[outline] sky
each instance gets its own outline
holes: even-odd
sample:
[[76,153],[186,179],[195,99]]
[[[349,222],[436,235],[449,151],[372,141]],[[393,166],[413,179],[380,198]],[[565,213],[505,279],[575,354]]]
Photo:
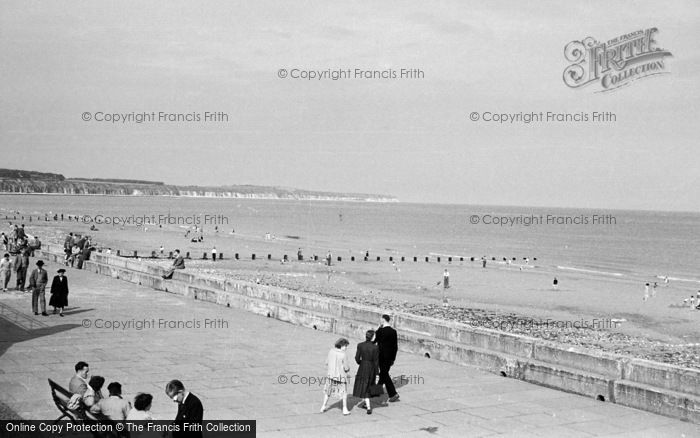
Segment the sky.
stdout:
[[[0,167],[60,173],[68,177],[143,179],[183,185],[254,184],[326,191],[389,194],[407,202],[660,210],[700,211],[700,152],[697,129],[700,113],[700,3],[691,1],[560,2],[556,1],[347,1],[189,1],[4,1],[0,10]],[[656,28],[655,45],[673,54],[664,58],[664,73],[635,81],[614,91],[601,93],[599,83],[573,89],[564,84],[565,45],[591,36],[601,42],[647,28]],[[485,113],[549,113],[614,112],[613,122],[498,123],[484,120]],[[399,72],[403,69],[420,69],[422,78],[348,78],[339,80],[291,78],[305,71],[349,70]],[[211,122],[200,121],[104,122],[104,114],[160,113],[204,116],[206,112],[225,112],[229,121]]]

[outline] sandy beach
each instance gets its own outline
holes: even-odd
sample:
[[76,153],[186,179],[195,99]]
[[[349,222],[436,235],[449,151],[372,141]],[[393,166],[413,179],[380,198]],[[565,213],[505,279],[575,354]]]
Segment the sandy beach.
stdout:
[[[145,261],[165,267],[171,264],[167,254],[177,248],[193,257],[187,263],[187,270],[222,278],[228,277],[342,298],[379,307],[389,312],[404,311],[576,345],[692,367],[700,367],[700,311],[680,306],[681,301],[694,292],[693,285],[681,282],[659,283],[656,296],[643,302],[643,279],[614,277],[583,272],[552,270],[535,262],[507,264],[489,260],[485,269],[480,260],[448,263],[444,256],[439,264],[433,256],[427,263],[422,256],[416,262],[407,254],[404,262],[394,253],[394,263],[389,262],[389,252],[371,253],[368,261],[364,261],[364,253],[340,249],[327,242],[302,245],[293,238],[261,235],[243,235],[225,230],[205,233],[203,242],[192,242],[184,229],[174,226],[144,228],[135,226],[101,227],[97,232],[81,222],[32,220],[30,224],[25,217],[28,233],[37,235],[45,242],[61,243],[68,232],[90,235],[97,248],[119,250],[124,255],[132,255],[135,250]],[[450,289],[443,289],[441,279],[444,268],[450,272]],[[224,260],[210,261],[212,247],[224,255]],[[332,254],[332,266],[327,268],[324,258],[329,249]],[[301,245],[305,261],[297,261],[297,251]],[[551,285],[555,275],[559,281],[557,289]],[[16,220],[4,220],[4,229]],[[150,259],[151,251],[155,251],[160,258]],[[164,246],[164,256],[160,257],[160,245]],[[202,260],[203,253],[207,253],[208,260]],[[445,297],[450,306],[443,306]]]

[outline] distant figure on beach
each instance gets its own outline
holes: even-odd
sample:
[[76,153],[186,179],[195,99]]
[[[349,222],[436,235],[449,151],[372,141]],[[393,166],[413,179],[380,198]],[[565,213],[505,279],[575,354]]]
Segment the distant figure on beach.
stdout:
[[651,298],[656,297],[657,287],[658,286],[657,282],[654,282],[653,287],[652,285],[652,289]]
[[175,259],[171,268],[162,275],[162,279],[171,279],[173,274],[175,270],[181,269],[185,269],[185,265],[184,258],[180,254],[180,250],[176,249],[174,253]]
[[555,276],[552,283],[553,284],[553,288],[556,289],[557,289],[558,284],[558,280]]
[[7,251],[8,250],[7,245],[8,247],[9,240],[7,236],[3,231],[0,236],[0,243],[2,246],[3,251]]
[[450,275],[447,269],[444,269],[443,276],[443,287],[444,289],[448,289],[450,286],[449,282],[450,276]]
[[297,255],[298,261],[303,261],[303,256],[302,249],[300,248],[298,248]]
[[341,338],[336,341],[333,348],[328,353],[326,362],[327,368],[326,381],[324,387],[324,396],[322,405],[319,412],[326,412],[328,400],[332,397],[342,398],[342,411],[343,415],[349,415],[350,411],[347,408],[347,374],[350,369],[346,353],[349,342],[346,338]]
[[331,260],[332,258],[331,251],[329,250],[326,256],[326,258],[327,266],[331,266]]
[[162,244],[159,249],[160,251],[161,256],[165,255],[164,254],[164,247]]
[[217,255],[217,251],[216,247],[213,247],[211,251],[212,261],[216,261]]
[[369,258],[369,251],[367,250],[365,254],[365,257],[368,258]]
[[695,297],[692,295],[690,295],[690,298],[683,301],[685,302],[689,302],[689,305],[692,309],[695,305]]
[[400,270],[397,265],[395,261],[392,261],[392,266],[396,272],[400,272]]
[[218,233],[219,232],[218,227],[219,226],[215,226],[215,233]]
[[649,297],[649,289],[650,285],[651,284],[647,283],[645,285],[643,301],[647,301]]
[[487,259],[486,256],[483,256],[481,260],[482,260],[482,268],[486,268],[487,263]]
[[525,259],[525,264],[528,265],[529,265],[529,259],[527,256]]

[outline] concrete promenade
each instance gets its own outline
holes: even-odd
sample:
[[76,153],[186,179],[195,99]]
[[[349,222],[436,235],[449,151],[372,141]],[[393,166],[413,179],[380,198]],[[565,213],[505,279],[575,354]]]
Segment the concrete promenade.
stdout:
[[[475,370],[400,352],[392,376],[406,378],[398,383],[401,401],[387,404],[385,394],[370,416],[356,407],[349,416],[342,416],[338,402],[326,413],[318,413],[322,398],[322,384],[307,381],[323,378],[325,357],[336,336],[244,312],[153,290],[111,278],[71,269],[67,273],[71,289],[66,317],[32,315],[30,293],[0,292],[0,402],[24,419],[54,419],[59,415],[50,397],[47,377],[67,386],[77,360],[89,362],[92,375],[103,375],[107,382],[119,381],[128,400],[141,391],[154,395],[152,411],[156,419],[174,419],[176,406],[163,392],[166,381],[177,378],[204,401],[205,419],[257,419],[258,436],[273,437],[356,436],[409,437],[416,436],[611,437],[700,437],[700,426],[645,412],[553,390]],[[351,339],[349,354],[353,356],[359,339]],[[59,266],[49,263],[46,267],[52,275]],[[108,327],[115,320],[121,327]]]

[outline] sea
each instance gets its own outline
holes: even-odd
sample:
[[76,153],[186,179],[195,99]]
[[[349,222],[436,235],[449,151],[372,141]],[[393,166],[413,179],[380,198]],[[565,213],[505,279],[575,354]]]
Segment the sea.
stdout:
[[[556,208],[361,202],[279,200],[233,198],[56,195],[0,195],[0,219],[17,212],[43,217],[47,213],[79,216],[131,222],[128,227],[145,218],[166,221],[165,225],[186,227],[196,222],[208,233],[218,226],[220,233],[233,231],[240,236],[266,236],[298,246],[332,250],[336,254],[407,257],[458,257],[493,260],[515,259],[515,263],[532,265],[559,270],[617,277],[654,278],[700,284],[700,213]],[[112,225],[98,223],[99,228]]]

